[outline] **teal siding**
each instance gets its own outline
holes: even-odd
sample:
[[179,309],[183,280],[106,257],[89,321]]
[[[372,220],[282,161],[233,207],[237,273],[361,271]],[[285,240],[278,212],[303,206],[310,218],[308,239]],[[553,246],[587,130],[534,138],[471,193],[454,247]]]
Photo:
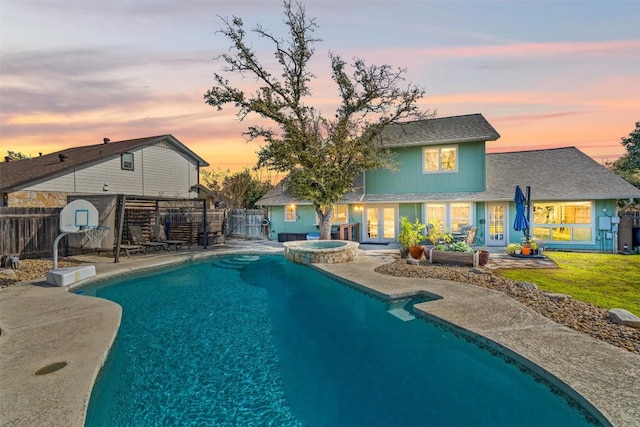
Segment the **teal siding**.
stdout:
[[[304,205],[302,206],[297,206],[297,214],[299,218],[294,222],[284,222],[284,206],[271,206],[269,216],[270,225],[269,240],[278,241],[278,233],[315,233],[319,232],[319,228],[316,222],[316,215],[313,206]],[[362,218],[363,212],[355,207],[363,205],[348,205],[348,219],[349,223],[359,223],[362,234]]]
[[412,222],[418,219],[422,222],[424,222],[423,207],[423,203],[407,203],[403,204],[399,204],[398,211],[398,225],[402,216],[406,217]]
[[486,207],[484,202],[479,202],[474,204],[475,214],[474,218],[475,222],[474,226],[478,228],[478,231],[476,236],[475,245],[480,246],[485,245],[486,241],[486,235],[485,237],[486,229],[486,216],[485,207]]
[[372,194],[430,193],[484,191],[486,178],[485,143],[481,142],[458,144],[458,172],[422,174],[422,147],[409,147],[394,150],[399,170],[395,172],[381,169],[367,172],[365,177],[367,193]]
[[316,218],[314,208],[311,206],[303,205],[301,206],[297,206],[297,214],[299,218],[294,222],[284,222],[284,206],[272,206],[270,209],[270,225],[269,240],[278,240],[278,233],[307,233],[318,232],[318,228],[316,224]]

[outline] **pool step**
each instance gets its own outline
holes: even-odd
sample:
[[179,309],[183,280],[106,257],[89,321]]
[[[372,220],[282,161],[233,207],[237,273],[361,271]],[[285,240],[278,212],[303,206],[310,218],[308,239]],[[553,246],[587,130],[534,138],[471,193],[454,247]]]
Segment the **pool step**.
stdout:
[[252,256],[244,255],[239,257],[229,258],[222,258],[214,260],[211,265],[215,267],[226,269],[238,270],[242,270],[248,265],[256,262],[261,260],[260,256]]
[[393,316],[404,322],[414,320],[416,317],[411,313],[404,308],[407,303],[407,301],[400,302],[390,303],[387,312]]
[[387,312],[393,316],[403,321],[410,321],[416,319],[414,309],[414,305],[425,302],[433,300],[433,298],[421,297],[422,296],[417,296],[408,300],[397,301],[389,303]]

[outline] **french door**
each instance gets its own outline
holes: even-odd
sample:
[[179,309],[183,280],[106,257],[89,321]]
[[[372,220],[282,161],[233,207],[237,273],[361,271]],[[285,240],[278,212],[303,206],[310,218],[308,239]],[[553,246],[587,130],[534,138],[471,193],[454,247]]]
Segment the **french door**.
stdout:
[[373,243],[383,243],[396,241],[397,215],[397,207],[394,205],[369,205],[364,207],[364,222],[362,241]]
[[487,236],[486,243],[487,246],[506,246],[508,229],[508,205],[503,203],[487,203],[487,216],[485,235]]

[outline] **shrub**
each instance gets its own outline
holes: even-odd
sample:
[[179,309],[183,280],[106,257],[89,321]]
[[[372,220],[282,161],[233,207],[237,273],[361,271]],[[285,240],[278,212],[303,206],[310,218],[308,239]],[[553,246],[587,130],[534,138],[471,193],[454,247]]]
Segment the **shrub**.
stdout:
[[515,254],[517,250],[521,250],[521,245],[517,243],[512,243],[508,245],[505,250],[506,254],[510,255],[514,255]]
[[425,237],[421,231],[425,228],[425,224],[420,223],[420,221],[416,218],[415,222],[413,223],[408,220],[408,217],[401,217],[400,231],[398,237],[398,241],[406,248],[419,245]]

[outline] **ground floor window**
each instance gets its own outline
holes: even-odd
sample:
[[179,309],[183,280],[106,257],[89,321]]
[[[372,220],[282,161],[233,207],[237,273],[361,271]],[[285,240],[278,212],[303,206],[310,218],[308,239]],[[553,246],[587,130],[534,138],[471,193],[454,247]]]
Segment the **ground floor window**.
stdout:
[[333,207],[333,211],[332,222],[335,224],[344,224],[348,223],[348,206],[346,205],[334,205]]
[[454,233],[462,232],[464,227],[469,226],[473,224],[472,211],[472,204],[463,202],[452,202],[450,203],[425,203],[425,210],[426,216],[425,220],[427,224],[432,224],[436,229]]
[[297,216],[296,210],[296,206],[292,204],[293,205],[286,205],[284,211],[284,216],[285,214],[284,221],[287,222],[296,222]]
[[593,241],[593,202],[587,201],[582,202],[533,202],[533,237],[540,240],[554,242],[573,242],[580,243]]
[[[348,205],[333,205],[332,224],[348,224]],[[316,225],[320,222],[316,212]]]

